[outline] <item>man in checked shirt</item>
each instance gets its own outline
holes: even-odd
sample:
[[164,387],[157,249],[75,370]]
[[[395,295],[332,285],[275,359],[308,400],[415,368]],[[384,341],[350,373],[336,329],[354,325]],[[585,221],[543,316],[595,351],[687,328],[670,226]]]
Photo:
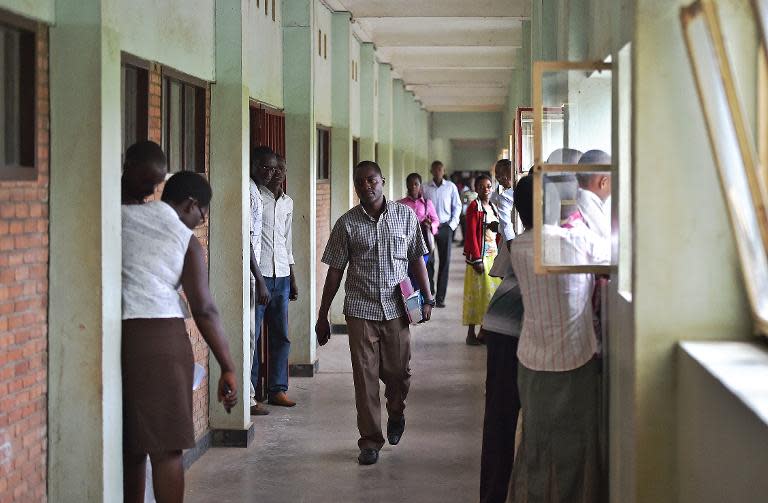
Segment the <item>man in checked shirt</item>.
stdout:
[[352,364],[358,427],[360,434],[358,463],[370,466],[378,461],[379,451],[384,444],[380,421],[379,379],[384,382],[388,413],[387,438],[391,445],[398,444],[405,428],[404,408],[410,380],[410,337],[409,324],[399,286],[400,281],[408,277],[409,268],[416,278],[425,300],[423,311],[424,321],[429,320],[434,303],[423,258],[427,251],[415,213],[409,208],[399,203],[386,200],[383,195],[384,180],[380,167],[373,161],[363,161],[356,166],[353,173],[355,189],[361,203],[340,217],[333,229],[322,259],[329,266],[316,327],[317,340],[321,346],[327,344],[331,334],[328,313],[347,267],[344,308],[348,329]]

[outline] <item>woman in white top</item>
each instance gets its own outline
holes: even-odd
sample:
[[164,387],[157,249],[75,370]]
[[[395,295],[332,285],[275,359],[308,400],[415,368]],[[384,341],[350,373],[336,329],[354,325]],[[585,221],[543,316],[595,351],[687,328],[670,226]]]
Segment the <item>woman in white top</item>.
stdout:
[[[222,373],[217,392],[218,399],[228,411],[237,403],[237,382],[219,314],[210,296],[204,250],[191,230],[204,222],[212,195],[209,183],[199,174],[183,172],[172,176],[166,184],[161,201],[142,204],[146,193],[134,193],[124,190],[122,211],[123,289],[122,359],[124,438],[124,490],[126,502],[143,502],[147,454],[151,458],[153,469],[153,489],[159,502],[182,502],[184,490],[182,451],[195,446],[192,404],[192,390],[194,359],[185,324],[188,315],[187,304],[178,291],[183,287],[193,318],[221,367]],[[130,179],[143,176],[141,166],[130,166],[127,161],[123,187],[131,187]]]

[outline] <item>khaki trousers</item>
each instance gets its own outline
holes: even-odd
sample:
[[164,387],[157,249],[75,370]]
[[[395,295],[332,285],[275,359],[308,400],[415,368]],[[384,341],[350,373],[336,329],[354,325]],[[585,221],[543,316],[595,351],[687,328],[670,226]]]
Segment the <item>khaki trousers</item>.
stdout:
[[353,372],[358,429],[361,437],[358,443],[360,448],[381,449],[385,442],[382,432],[379,391],[379,380],[384,381],[389,419],[398,419],[403,417],[410,381],[410,362],[411,354],[409,325],[406,317],[385,321],[375,321],[346,317],[347,323]]

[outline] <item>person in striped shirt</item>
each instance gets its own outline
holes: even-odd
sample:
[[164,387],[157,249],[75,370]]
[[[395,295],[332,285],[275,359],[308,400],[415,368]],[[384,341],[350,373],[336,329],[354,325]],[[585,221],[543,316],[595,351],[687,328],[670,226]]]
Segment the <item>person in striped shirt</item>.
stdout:
[[[519,180],[514,192],[514,204],[526,230],[510,243],[510,260],[520,285],[525,312],[518,348],[518,385],[523,413],[522,440],[513,468],[512,501],[518,503],[599,502],[602,471],[600,462],[599,427],[600,364],[597,358],[598,346],[594,330],[591,299],[594,285],[594,276],[589,274],[535,274],[534,267],[533,191],[532,175]],[[604,258],[587,256],[597,247],[583,245],[586,234],[576,231],[572,237],[566,229],[559,229],[560,246],[579,263],[599,262]]]

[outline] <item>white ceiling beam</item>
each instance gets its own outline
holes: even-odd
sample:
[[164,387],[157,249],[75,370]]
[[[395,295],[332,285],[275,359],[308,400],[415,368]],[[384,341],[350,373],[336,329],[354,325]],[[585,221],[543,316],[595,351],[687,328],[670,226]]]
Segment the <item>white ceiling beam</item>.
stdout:
[[529,18],[531,14],[531,0],[385,0],[326,0],[329,4],[338,4],[338,10],[350,10],[358,16],[367,17],[412,16],[427,17],[436,15],[454,17],[476,16],[478,12],[491,17],[518,17]]

